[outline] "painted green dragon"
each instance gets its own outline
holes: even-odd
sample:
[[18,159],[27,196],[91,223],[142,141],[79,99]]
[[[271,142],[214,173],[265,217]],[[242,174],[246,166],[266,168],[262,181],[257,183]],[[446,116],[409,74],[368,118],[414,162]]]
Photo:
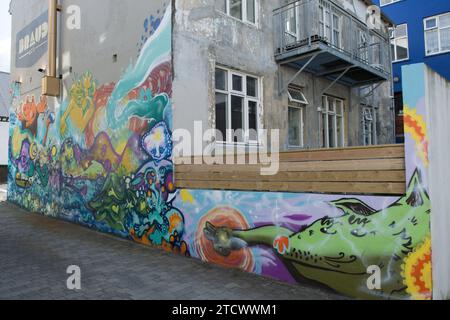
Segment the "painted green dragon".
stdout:
[[[337,291],[350,296],[371,299],[378,298],[405,299],[409,298],[402,274],[402,266],[406,257],[426,240],[430,231],[430,200],[427,192],[423,189],[419,172],[415,172],[406,195],[384,210],[376,211],[357,199],[344,199],[331,203],[343,211],[343,215],[336,218],[325,218],[315,222],[308,228],[298,233],[276,226],[269,226],[248,230],[234,230],[224,227],[217,227],[208,222],[204,229],[205,236],[213,243],[215,251],[226,257],[233,251],[249,246],[263,245],[272,248],[299,283],[311,280],[321,283]],[[368,289],[367,282],[370,276],[367,269],[371,266],[378,266],[381,270],[381,290],[375,291]]]

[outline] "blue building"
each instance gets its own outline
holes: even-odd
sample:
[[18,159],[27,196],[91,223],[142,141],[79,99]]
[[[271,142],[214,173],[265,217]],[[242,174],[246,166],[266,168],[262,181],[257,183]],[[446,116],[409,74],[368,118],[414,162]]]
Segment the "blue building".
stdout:
[[423,62],[440,74],[450,80],[450,0],[375,0],[374,2],[381,7],[382,11],[393,20],[396,25],[396,29],[392,31],[391,35],[395,99],[397,119],[397,142],[403,142],[403,116],[402,81],[401,69],[403,65],[412,64]]

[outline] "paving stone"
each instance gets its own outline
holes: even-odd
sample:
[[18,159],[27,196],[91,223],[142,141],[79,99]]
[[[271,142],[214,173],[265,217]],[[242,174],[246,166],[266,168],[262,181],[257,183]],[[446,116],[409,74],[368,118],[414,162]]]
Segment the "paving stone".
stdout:
[[[196,300],[200,299],[217,300],[251,300],[255,299],[272,300],[304,300],[316,299],[323,300],[344,298],[331,291],[309,286],[298,285],[294,286],[246,273],[205,264],[196,260],[165,253],[157,249],[145,247],[122,239],[107,235],[70,223],[26,212],[7,202],[0,202],[0,299],[24,299],[41,300],[45,299],[64,300],[97,299],[103,300],[150,299]],[[69,265],[80,265],[82,274],[82,291],[69,291],[66,286],[67,277],[66,270]],[[0,200],[6,197],[0,193]]]

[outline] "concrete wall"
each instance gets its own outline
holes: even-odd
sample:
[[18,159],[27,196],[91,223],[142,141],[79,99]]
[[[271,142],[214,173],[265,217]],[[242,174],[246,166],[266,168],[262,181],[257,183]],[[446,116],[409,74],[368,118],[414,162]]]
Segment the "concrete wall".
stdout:
[[450,82],[446,79],[429,68],[425,70],[426,88],[426,102],[428,113],[428,122],[430,145],[430,189],[432,201],[433,216],[432,217],[432,233],[434,258],[433,263],[433,271],[435,285],[434,294],[434,298],[450,300],[450,252],[447,247],[450,242],[450,236],[448,230],[450,226],[450,215],[448,211],[448,201],[449,189],[447,185],[450,180],[450,171],[448,167],[450,156],[450,130],[448,124],[450,117]]
[[[265,129],[280,129],[281,149],[288,150],[288,97],[287,92],[280,96],[278,86],[278,66],[275,60],[274,39],[277,35],[273,26],[273,10],[287,2],[271,0],[260,2],[259,23],[257,27],[227,16],[223,11],[223,1],[208,0],[204,1],[191,0],[187,1],[175,1],[174,54],[175,75],[174,80],[174,109],[174,127],[193,131],[194,121],[201,121],[205,129],[215,128],[215,117],[214,72],[216,66],[221,66],[261,77],[263,84],[262,106],[260,110],[260,125]],[[322,104],[321,92],[330,85],[330,81],[304,72],[292,83],[304,87],[305,95],[311,104],[306,108],[305,127],[305,148],[320,148],[322,143],[318,109]],[[326,93],[344,100],[346,112],[346,146],[363,145],[362,122],[362,110],[359,99],[360,95],[359,90],[336,84]],[[374,100],[370,102],[373,107],[379,108],[379,120],[377,126],[379,144],[394,143],[394,114],[391,108],[391,85],[388,81],[374,92]],[[281,67],[282,77],[286,83],[298,70],[287,67]],[[365,20],[365,5],[358,1],[356,14]]]

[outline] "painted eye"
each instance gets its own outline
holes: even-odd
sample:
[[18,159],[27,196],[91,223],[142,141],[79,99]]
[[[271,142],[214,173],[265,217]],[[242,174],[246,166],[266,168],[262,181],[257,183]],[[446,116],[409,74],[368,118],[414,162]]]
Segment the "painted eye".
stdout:
[[330,235],[334,235],[337,234],[337,231],[332,231],[331,228],[322,228],[321,231],[322,233]]

